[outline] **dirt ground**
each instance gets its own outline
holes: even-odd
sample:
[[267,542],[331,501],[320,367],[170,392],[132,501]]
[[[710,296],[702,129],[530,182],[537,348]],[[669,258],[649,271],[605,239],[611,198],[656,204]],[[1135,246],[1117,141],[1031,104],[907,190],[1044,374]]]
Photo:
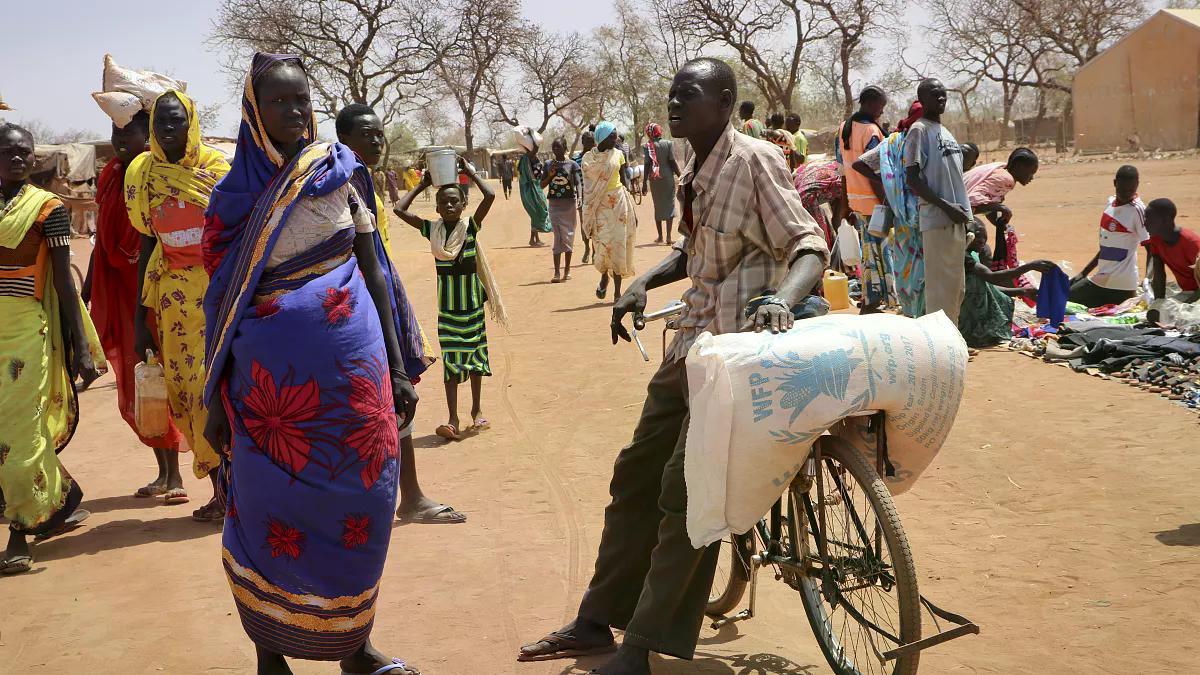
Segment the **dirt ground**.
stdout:
[[[983,631],[926,652],[923,673],[1194,673],[1200,642],[1200,524],[1195,477],[1200,474],[1197,416],[1143,391],[1003,352],[985,352],[970,365],[966,396],[953,433],[932,470],[897,503],[916,555],[922,591],[937,603],[975,619]],[[630,435],[654,365],[643,363],[633,346],[608,343],[608,310],[594,299],[595,270],[579,268],[570,284],[550,285],[550,252],[525,248],[528,222],[518,201],[500,199],[483,229],[513,321],[510,334],[490,326],[494,374],[485,386],[484,403],[494,430],[457,444],[443,445],[431,432],[446,414],[438,367],[419,387],[422,401],[416,432],[420,475],[427,492],[469,514],[467,525],[395,527],[373,638],[377,645],[433,674],[494,673],[542,674],[583,672],[595,662],[515,663],[516,649],[571,617],[593,567],[613,457]],[[111,375],[82,396],[82,424],[63,460],[83,486],[92,516],[84,529],[38,546],[34,573],[0,580],[0,673],[156,673],[253,672],[253,647],[240,628],[220,563],[218,527],[191,522],[190,513],[207,495],[205,485],[188,477],[193,504],[170,507],[129,495],[154,476],[154,460],[118,416]],[[718,632],[705,628],[695,663],[656,659],[655,673],[828,674],[796,595],[767,577],[761,587],[759,617]],[[1047,165],[1032,184],[1011,196],[1025,257],[1070,260],[1078,270],[1095,251],[1095,229],[1117,162]],[[1174,197],[1186,225],[1200,230],[1200,165],[1193,159],[1142,163],[1142,195]],[[426,327],[435,327],[433,266],[424,241],[412,230],[393,236],[407,287]],[[640,207],[638,266],[642,271],[666,252],[655,245],[649,200]],[[653,292],[650,305],[659,307],[682,293],[680,285]],[[296,673],[335,673],[334,664],[295,663]]]

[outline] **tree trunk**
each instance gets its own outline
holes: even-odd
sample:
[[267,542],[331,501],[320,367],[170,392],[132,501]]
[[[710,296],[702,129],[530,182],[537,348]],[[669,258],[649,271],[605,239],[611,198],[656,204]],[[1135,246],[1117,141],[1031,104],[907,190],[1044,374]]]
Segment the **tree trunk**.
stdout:
[[1067,148],[1066,127],[1067,121],[1073,114],[1073,98],[1069,93],[1062,110],[1059,127],[1059,133],[1057,134],[1056,151],[1060,154],[1065,153]]
[[1007,146],[1009,123],[1011,119],[1011,115],[1013,104],[1007,95],[1004,98],[1002,109],[1002,120],[999,138],[999,148],[1006,148]]
[[839,56],[841,72],[840,73],[841,85],[844,101],[844,117],[848,118],[854,112],[854,99],[850,81],[850,60],[851,54],[848,46],[843,42],[840,46],[840,52]]
[[1034,128],[1033,137],[1030,145],[1036,145],[1039,136],[1041,125],[1045,117],[1046,111],[1046,100],[1043,91],[1039,90],[1038,97],[1038,105]]
[[473,121],[473,112],[468,112],[464,114],[464,135],[466,152],[466,156],[470,157],[474,148]]

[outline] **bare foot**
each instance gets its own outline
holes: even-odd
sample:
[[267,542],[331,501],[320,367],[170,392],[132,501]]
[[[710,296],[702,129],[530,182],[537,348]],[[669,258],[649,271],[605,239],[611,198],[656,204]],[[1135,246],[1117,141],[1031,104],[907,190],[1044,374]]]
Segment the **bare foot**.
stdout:
[[598,675],[650,675],[650,670],[647,650],[630,646],[622,645],[608,662],[590,671],[592,673]]
[[[353,655],[340,661],[340,667],[345,673],[360,674],[364,675],[376,672],[380,669],[393,664],[404,664],[400,660],[386,656],[374,648],[369,640]],[[420,671],[412,667],[406,666],[398,668],[388,671],[394,675],[419,675]]]

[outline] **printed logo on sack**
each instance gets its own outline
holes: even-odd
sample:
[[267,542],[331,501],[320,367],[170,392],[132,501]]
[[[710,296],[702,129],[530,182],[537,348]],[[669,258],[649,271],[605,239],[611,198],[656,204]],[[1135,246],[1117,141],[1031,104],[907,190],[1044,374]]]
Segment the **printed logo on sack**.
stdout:
[[776,361],[763,363],[765,367],[791,370],[788,374],[772,378],[779,383],[773,391],[765,386],[773,380],[757,372],[750,376],[751,394],[755,422],[761,422],[773,414],[774,393],[781,394],[778,405],[782,410],[792,410],[788,423],[793,424],[808,405],[822,395],[842,400],[846,398],[850,376],[855,368],[865,360],[853,357],[851,349],[834,349],[810,358],[802,358],[795,352],[776,357]]

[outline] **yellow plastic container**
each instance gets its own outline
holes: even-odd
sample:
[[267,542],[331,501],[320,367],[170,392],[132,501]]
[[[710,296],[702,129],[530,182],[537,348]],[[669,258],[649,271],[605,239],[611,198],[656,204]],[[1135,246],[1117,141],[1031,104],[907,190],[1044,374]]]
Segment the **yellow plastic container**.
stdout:
[[823,281],[824,297],[830,305],[830,311],[849,309],[850,304],[848,276],[829,268],[825,273]]
[[135,403],[135,422],[141,435],[148,438],[158,437],[167,433],[168,429],[169,412],[164,370],[158,359],[153,353],[148,351],[146,362],[134,366]]

